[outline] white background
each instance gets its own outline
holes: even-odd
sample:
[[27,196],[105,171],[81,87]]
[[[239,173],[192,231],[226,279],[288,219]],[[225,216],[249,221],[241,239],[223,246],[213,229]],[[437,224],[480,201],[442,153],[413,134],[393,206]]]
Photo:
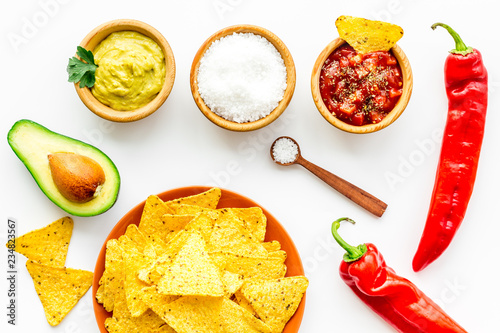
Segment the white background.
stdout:
[[[8,216],[16,220],[18,236],[44,226],[66,214],[43,195],[28,172],[11,150],[5,138],[12,123],[23,118],[34,120],[54,131],[94,144],[110,156],[118,167],[122,177],[121,191],[116,205],[105,214],[89,218],[75,217],[75,227],[67,259],[67,267],[93,270],[98,252],[109,231],[125,213],[149,195],[182,186],[214,184],[248,196],[270,211],[288,230],[300,252],[310,284],[301,332],[347,331],[352,332],[392,332],[392,328],[366,307],[341,281],[337,271],[343,252],[331,239],[330,224],[337,217],[348,216],[358,221],[356,226],[344,225],[340,232],[347,241],[354,244],[369,242],[375,243],[397,273],[410,279],[470,332],[499,332],[498,243],[500,227],[498,216],[500,178],[498,149],[500,116],[498,112],[500,80],[497,6],[494,1],[407,1],[399,0],[331,1],[208,0],[202,1],[96,1],[49,0],[3,1],[0,6],[0,40],[2,120],[0,126],[1,171],[0,204],[1,209],[0,242],[6,242]],[[399,43],[410,60],[414,75],[414,91],[407,109],[395,123],[380,132],[358,136],[342,132],[326,122],[315,108],[310,91],[310,74],[316,58],[324,47],[338,35],[334,25],[335,18],[344,14],[388,21],[404,27],[405,35]],[[485,138],[475,188],[464,223],[447,251],[423,272],[414,273],[410,265],[425,222],[439,153],[440,139],[434,137],[444,129],[447,105],[443,82],[443,62],[454,42],[444,29],[432,31],[429,26],[439,20],[457,29],[466,43],[479,49],[489,70],[490,96]],[[243,23],[259,25],[277,34],[288,47],[295,61],[297,76],[295,93],[288,109],[274,124],[255,132],[237,133],[219,128],[206,119],[196,107],[189,88],[189,70],[197,48],[213,33],[226,26]],[[108,122],[91,113],[81,102],[67,78],[66,65],[82,38],[97,25],[116,18],[131,18],[141,20],[157,28],[168,40],[174,52],[177,68],[175,85],[165,104],[153,115],[137,122],[124,124]],[[89,291],[58,327],[52,328],[47,323],[22,256],[18,256],[17,297],[17,326],[7,325],[7,251],[3,250],[0,261],[0,319],[2,331],[15,332],[97,332]],[[300,166],[284,167],[273,164],[269,156],[270,143],[280,135],[292,135],[300,144],[304,157],[365,189],[388,203],[388,209],[382,218],[376,218],[344,198]]]

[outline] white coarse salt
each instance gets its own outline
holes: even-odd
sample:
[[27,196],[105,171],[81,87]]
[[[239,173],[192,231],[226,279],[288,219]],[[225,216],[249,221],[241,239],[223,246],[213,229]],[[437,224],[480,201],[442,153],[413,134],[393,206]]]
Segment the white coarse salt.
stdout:
[[283,98],[286,87],[287,74],[285,64],[278,50],[264,37],[251,33],[234,33],[213,42],[200,60],[197,76],[198,91],[206,105],[214,112],[227,120],[239,123],[250,122],[263,118],[272,112]]
[[299,152],[298,151],[298,146],[295,142],[288,138],[283,138],[278,139],[274,144],[272,151],[275,162],[276,161],[283,164],[290,163],[295,161]]

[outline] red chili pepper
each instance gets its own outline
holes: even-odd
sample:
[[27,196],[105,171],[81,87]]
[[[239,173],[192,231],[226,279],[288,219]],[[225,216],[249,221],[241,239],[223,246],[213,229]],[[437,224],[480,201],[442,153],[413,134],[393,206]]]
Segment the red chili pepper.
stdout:
[[348,244],[340,237],[337,231],[341,221],[355,222],[347,218],[340,218],[332,223],[332,234],[336,241],[347,251],[340,266],[340,275],[343,280],[361,300],[399,332],[406,333],[434,333],[467,332],[451,318],[435,303],[421,291],[410,281],[397,275],[394,270],[387,266],[383,257],[373,244],[367,243],[355,247]]
[[445,63],[445,83],[449,104],[447,122],[445,127],[439,163],[429,210],[424,230],[416,253],[413,260],[413,271],[420,271],[440,256],[447,248],[463,220],[473,189],[483,136],[486,116],[488,88],[487,83],[487,72],[479,51],[465,45],[458,34],[446,24],[437,23],[432,26],[433,30],[438,26],[444,27],[455,40],[456,48],[450,51]]

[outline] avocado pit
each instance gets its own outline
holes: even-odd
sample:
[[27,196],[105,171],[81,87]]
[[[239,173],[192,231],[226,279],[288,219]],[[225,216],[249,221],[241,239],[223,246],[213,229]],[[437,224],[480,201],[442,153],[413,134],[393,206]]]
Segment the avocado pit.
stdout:
[[85,203],[95,198],[99,193],[99,191],[105,181],[105,174],[103,169],[96,161],[89,157],[74,153],[63,152],[53,153],[48,155],[48,159],[52,177],[55,184],[60,193],[67,199],[73,202],[80,203]]

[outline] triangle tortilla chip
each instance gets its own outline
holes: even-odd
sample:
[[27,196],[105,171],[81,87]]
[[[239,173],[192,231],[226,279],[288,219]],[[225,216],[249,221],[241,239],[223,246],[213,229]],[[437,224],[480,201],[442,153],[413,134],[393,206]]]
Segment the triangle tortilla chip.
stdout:
[[271,333],[270,327],[256,317],[250,312],[236,303],[224,297],[222,304],[220,315],[220,319],[222,327],[222,332],[229,333]]
[[29,260],[26,264],[27,269],[33,280],[36,291],[43,306],[48,323],[53,326],[58,325],[76,304],[92,285],[93,273],[88,271],[74,269],[61,267],[54,267],[48,266]]
[[149,235],[153,235],[157,236],[165,242],[167,242],[171,239],[191,221],[196,216],[189,214],[190,215],[166,214],[159,219],[153,222],[149,229],[144,232]]
[[[168,247],[166,243],[156,235],[149,235],[148,237],[149,241],[154,253],[155,254],[150,256],[157,257],[163,255],[168,249]],[[147,254],[146,251],[145,254]]]
[[[141,232],[135,224],[130,224],[127,228],[125,233],[124,236],[128,236],[128,237],[133,244],[127,244],[127,246],[133,246],[138,252],[143,253],[150,243],[149,242],[147,238],[144,234],[145,233]],[[124,245],[125,244],[121,244],[123,248],[129,248],[124,246]],[[120,242],[121,240],[123,236],[119,237]]]
[[185,296],[184,296],[168,304],[163,311],[161,317],[178,333],[208,333],[221,332],[220,325],[221,325],[219,315],[221,310],[223,299],[222,297]]
[[240,290],[239,290],[235,292],[234,297],[235,300],[237,304],[244,308],[254,316],[258,319],[258,315],[257,314],[250,303],[242,294]]
[[158,196],[154,195],[150,195],[146,200],[144,208],[141,217],[139,225],[139,230],[146,234],[149,234],[148,231],[155,222],[159,220],[163,214],[172,214],[173,212]]
[[284,277],[287,270],[283,257],[249,257],[237,255],[229,253],[219,253],[210,253],[211,258],[214,263],[220,263],[224,265],[223,268],[232,273],[242,275],[244,279],[254,279],[258,278],[265,279],[274,279]]
[[268,254],[268,258],[277,258],[285,262],[287,255],[286,251],[282,250],[278,250],[278,251],[269,252]]
[[127,251],[132,251],[132,250],[151,257],[156,257],[156,251],[153,242],[148,239],[144,238],[146,242],[140,243],[131,239],[129,235],[125,234],[120,236],[118,240],[120,245],[122,249],[127,249]]
[[165,306],[179,298],[181,296],[176,296],[166,295],[159,293],[157,286],[150,286],[142,289],[139,295],[140,299],[150,308],[157,313],[161,313]]
[[194,205],[184,204],[171,203],[169,206],[175,213],[176,214],[189,214],[196,215],[200,213],[205,213],[209,215],[209,216],[213,218],[217,218],[218,216],[218,212],[216,209],[206,208]]
[[199,232],[193,231],[184,245],[175,257],[171,265],[167,267],[161,279],[158,283],[158,292],[168,295],[212,296],[216,297],[224,295],[224,287],[219,275],[219,271],[213,264],[205,248],[205,243],[202,236]]
[[243,222],[236,217],[231,211],[221,211],[213,230],[208,247],[209,252],[220,252],[231,253],[243,256],[254,256],[265,257],[267,256],[267,252],[257,239],[243,226]]
[[270,252],[274,252],[280,250],[281,250],[281,244],[278,242],[280,241],[272,240],[274,241],[267,242],[263,242],[262,244],[267,251]]
[[32,231],[15,239],[15,251],[27,257],[27,258],[42,264],[58,267],[64,267],[66,259],[69,244],[72,234],[74,222],[70,217],[64,217],[57,220],[45,227],[37,230]]
[[225,291],[225,297],[229,298],[242,286],[244,281],[242,276],[238,274],[232,273],[228,271],[224,271],[222,274],[221,279],[223,283]]
[[185,244],[187,240],[190,236],[190,233],[182,229],[179,233],[177,233],[169,243],[164,245],[165,246],[162,252],[156,251],[158,255],[153,265],[150,266],[139,271],[138,276],[140,280],[149,284],[157,284],[161,277],[165,272],[169,268],[177,254],[180,250]]
[[151,310],[149,309],[141,315],[137,317],[132,317],[127,307],[125,295],[121,295],[116,301],[115,309],[113,312],[113,316],[106,319],[105,322],[105,327],[109,333],[121,333],[125,332],[130,333],[175,333],[175,331],[162,319]]
[[181,249],[186,243],[189,238],[191,237],[191,233],[184,230],[182,230],[172,239],[171,239],[169,243],[164,246],[166,246],[165,250],[158,258],[156,262],[159,273],[163,275],[165,273],[165,269],[171,264]]
[[298,307],[308,286],[308,281],[306,277],[302,276],[296,276],[272,280],[265,280],[259,279],[251,280],[247,280],[241,288],[241,293],[250,303],[261,320],[271,327],[273,332],[281,332]]
[[208,190],[199,194],[194,195],[181,198],[165,202],[167,205],[174,204],[183,204],[199,206],[203,208],[216,209],[221,196],[221,190],[218,188],[212,188]]
[[124,289],[126,297],[126,302],[132,317],[137,317],[143,314],[149,307],[142,301],[139,296],[141,292],[142,288],[148,287],[149,285],[138,278],[138,272],[142,269],[149,266],[153,263],[153,258],[149,257],[134,250],[124,251],[122,255],[123,257],[123,267],[125,272]]
[[259,242],[263,242],[265,238],[267,223],[267,218],[260,207],[252,207],[248,208],[228,208],[232,213],[244,223],[245,228],[251,232]]
[[340,38],[344,40],[357,51],[361,53],[367,53],[377,51],[389,51],[403,35],[404,33],[402,28],[394,24],[379,21],[375,21],[351,16],[340,16],[335,22]]
[[122,249],[118,240],[114,239],[110,239],[106,244],[105,263],[105,270],[99,282],[100,286],[98,290],[102,288],[102,292],[96,293],[96,297],[99,296],[98,300],[108,312],[113,311],[115,299],[117,299],[120,294],[124,294],[123,286],[124,278],[123,266]]
[[208,213],[200,213],[191,221],[185,226],[184,230],[188,231],[195,230],[201,233],[206,243],[210,242],[210,236],[211,236],[216,219]]

